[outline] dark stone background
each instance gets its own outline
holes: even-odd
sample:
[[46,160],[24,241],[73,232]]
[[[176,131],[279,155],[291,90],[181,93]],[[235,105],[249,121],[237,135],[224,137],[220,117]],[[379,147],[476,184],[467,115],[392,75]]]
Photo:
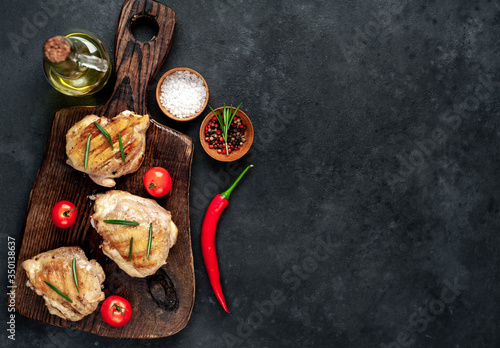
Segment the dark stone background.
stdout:
[[[162,115],[153,96],[157,79],[150,90],[149,111],[155,120],[188,134],[195,142],[191,192],[191,223],[196,279],[196,297],[192,317],[185,329],[173,337],[151,340],[116,340],[50,326],[17,316],[15,343],[7,339],[6,306],[1,311],[0,338],[4,347],[256,347],[499,347],[499,203],[500,77],[498,69],[500,4],[494,1],[419,1],[395,0],[314,1],[172,0],[167,3],[177,12],[178,22],[170,54],[160,73],[182,65],[198,70],[209,83],[211,106],[243,102],[242,109],[251,117],[257,135],[252,154],[238,161],[235,169],[210,159],[202,149],[197,136],[202,118],[186,123],[174,122]],[[0,284],[7,284],[7,235],[19,239],[29,195],[39,166],[55,109],[76,105],[100,104],[109,97],[110,87],[92,97],[72,98],[57,93],[45,80],[41,65],[41,47],[44,39],[73,27],[88,29],[99,35],[112,52],[115,27],[122,1],[63,0],[56,3],[21,0],[0,2],[2,123],[0,127],[1,207]],[[255,166],[238,188],[221,221],[217,240],[224,290],[232,314],[224,314],[214,297],[203,266],[199,244],[202,217],[209,200],[231,177],[251,161]],[[23,28],[26,23],[40,25],[33,33]],[[2,285],[0,303],[6,303],[6,287]],[[257,313],[256,302],[264,305],[265,316]],[[10,41],[13,35],[23,38],[17,46]],[[52,19],[42,14],[52,6]],[[271,309],[268,300],[279,302]],[[249,319],[253,326],[241,325]]]

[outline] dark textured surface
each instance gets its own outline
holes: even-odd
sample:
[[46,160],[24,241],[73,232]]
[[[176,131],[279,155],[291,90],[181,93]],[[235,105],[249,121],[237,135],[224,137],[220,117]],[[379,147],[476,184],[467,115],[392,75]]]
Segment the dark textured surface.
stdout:
[[[498,70],[500,5],[493,1],[242,1],[171,1],[167,4],[177,12],[178,23],[171,51],[161,72],[184,65],[202,73],[210,88],[210,105],[244,102],[242,108],[252,119],[256,136],[252,152],[232,166],[216,162],[204,153],[197,138],[201,118],[183,125],[161,115],[151,88],[149,109],[153,118],[192,137],[195,141],[191,194],[191,224],[197,289],[193,314],[186,328],[173,337],[148,341],[115,340],[49,326],[16,315],[16,342],[7,339],[6,308],[1,311],[0,338],[3,346],[36,347],[155,347],[499,347],[499,215],[500,193],[498,189],[500,75]],[[60,95],[45,82],[41,67],[41,45],[47,37],[75,26],[95,31],[111,50],[121,1],[60,1],[54,17],[47,21],[42,4],[25,0],[0,4],[3,111],[0,150],[2,173],[0,284],[7,284],[7,236],[19,239],[28,199],[55,110],[72,105],[100,104],[109,97],[109,87],[93,97],[77,99]],[[251,161],[255,166],[232,196],[232,203],[222,217],[217,242],[224,288],[231,314],[226,315],[215,301],[204,270],[198,241],[203,213],[210,198],[228,184],[230,178]],[[5,285],[0,301],[6,304]],[[10,40],[16,36],[20,42],[16,47]]]

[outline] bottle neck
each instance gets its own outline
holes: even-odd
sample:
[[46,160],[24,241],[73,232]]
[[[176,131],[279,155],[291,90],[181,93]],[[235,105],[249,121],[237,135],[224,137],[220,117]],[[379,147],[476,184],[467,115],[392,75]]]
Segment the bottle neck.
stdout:
[[67,78],[77,78],[83,73],[86,68],[80,66],[77,57],[78,53],[81,49],[74,40],[63,36],[56,36],[49,39],[45,42],[43,51],[44,55],[44,59],[48,65],[50,65],[53,71],[62,77]]

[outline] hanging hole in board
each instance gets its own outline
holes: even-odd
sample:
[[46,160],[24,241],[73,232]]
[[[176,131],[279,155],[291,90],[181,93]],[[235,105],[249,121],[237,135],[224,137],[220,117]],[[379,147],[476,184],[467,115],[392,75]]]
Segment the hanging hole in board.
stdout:
[[134,16],[131,20],[131,31],[134,37],[137,41],[146,42],[150,41],[154,39],[158,33],[159,28],[157,23],[155,19],[147,15],[140,15]]

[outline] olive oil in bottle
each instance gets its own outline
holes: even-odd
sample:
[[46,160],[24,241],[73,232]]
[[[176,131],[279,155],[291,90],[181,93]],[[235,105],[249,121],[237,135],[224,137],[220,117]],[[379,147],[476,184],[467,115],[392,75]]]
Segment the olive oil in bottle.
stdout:
[[54,36],[46,41],[43,48],[44,60],[43,64],[45,74],[48,80],[54,88],[62,93],[72,96],[80,96],[92,94],[102,89],[109,79],[112,69],[110,57],[108,52],[104,45],[98,37],[87,31],[80,30],[77,32],[71,33],[64,36]]

